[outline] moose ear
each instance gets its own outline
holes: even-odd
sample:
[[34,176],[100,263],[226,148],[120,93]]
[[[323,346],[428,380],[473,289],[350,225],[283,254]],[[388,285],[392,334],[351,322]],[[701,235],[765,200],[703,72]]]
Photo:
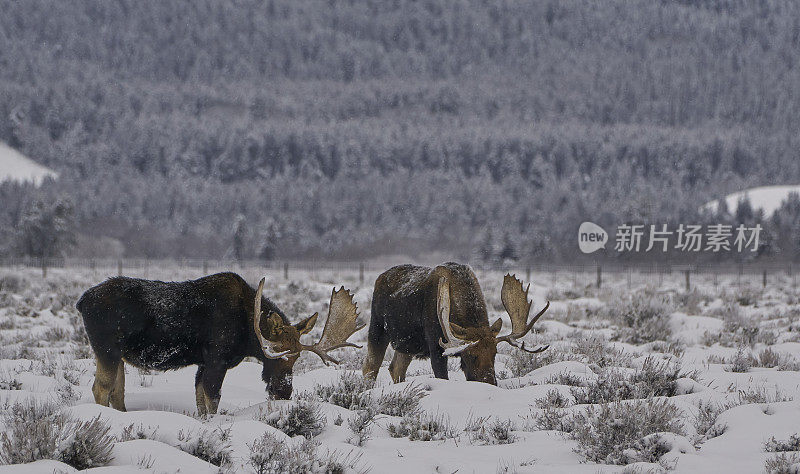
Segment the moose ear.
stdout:
[[318,318],[318,313],[314,313],[313,315],[306,319],[296,324],[295,323],[295,327],[301,335],[309,333],[312,330],[316,323]]
[[495,337],[498,335],[502,328],[502,320],[503,319],[499,318],[490,326],[490,329],[492,333]]
[[467,337],[467,331],[461,326],[452,322],[450,322],[450,327],[452,332],[454,336],[458,337],[460,339],[466,339]]

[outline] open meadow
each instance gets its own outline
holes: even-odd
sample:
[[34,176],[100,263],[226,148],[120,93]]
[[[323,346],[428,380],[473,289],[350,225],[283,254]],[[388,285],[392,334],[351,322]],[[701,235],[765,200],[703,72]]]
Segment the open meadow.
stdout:
[[[393,352],[389,350],[374,387],[361,377],[365,349],[339,349],[340,365],[327,367],[313,354],[303,353],[294,370],[292,401],[268,400],[259,363],[246,360],[226,375],[218,415],[197,417],[194,392],[195,367],[160,373],[126,366],[126,413],[94,404],[91,388],[96,366],[75,303],[85,290],[115,273],[116,269],[50,269],[45,280],[38,268],[0,268],[0,472],[74,472],[76,468],[114,472],[301,472],[448,473],[523,472],[571,473],[624,472],[800,472],[800,288],[790,276],[773,275],[765,289],[757,278],[739,280],[735,275],[696,275],[686,293],[682,274],[634,278],[630,283],[626,274],[605,274],[602,288],[596,289],[592,275],[533,273],[531,279],[532,314],[551,301],[550,309],[525,338],[529,345],[550,344],[549,350],[535,355],[501,344],[496,361],[498,386],[466,381],[455,356],[450,358],[448,380],[435,379],[428,360],[413,360],[404,383],[392,384],[386,368]],[[368,323],[375,272],[367,272],[361,284],[358,271],[318,271],[268,272],[264,293],[294,321],[318,311],[325,316],[333,286],[352,289],[362,322]],[[476,271],[490,311],[490,321],[501,316],[507,333],[511,325],[499,297],[504,272]],[[148,278],[183,280],[202,276],[197,269],[150,267]],[[264,273],[247,268],[241,274],[253,287]],[[321,320],[306,338],[316,340],[324,327]],[[366,327],[350,339],[362,345],[366,339]]]

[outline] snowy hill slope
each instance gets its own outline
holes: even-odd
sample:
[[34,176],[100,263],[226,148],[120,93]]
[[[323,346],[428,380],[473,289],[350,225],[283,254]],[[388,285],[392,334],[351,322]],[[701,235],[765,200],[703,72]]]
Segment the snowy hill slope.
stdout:
[[[739,200],[746,196],[749,197],[750,202],[754,210],[763,208],[765,217],[770,217],[782,204],[788,197],[790,193],[800,193],[800,185],[775,185],[752,188],[730,194],[724,198],[729,209],[732,213],[737,209]],[[701,207],[701,211],[705,211],[716,212],[718,205],[718,200],[707,202]]]
[[48,176],[57,177],[57,173],[31,160],[4,143],[0,142],[0,182],[9,180],[22,181],[31,181],[38,185]]

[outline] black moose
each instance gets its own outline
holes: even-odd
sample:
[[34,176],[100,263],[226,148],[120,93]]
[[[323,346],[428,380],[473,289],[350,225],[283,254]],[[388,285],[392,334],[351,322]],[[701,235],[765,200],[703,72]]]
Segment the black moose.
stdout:
[[[221,273],[183,282],[165,282],[122,277],[111,278],[85,292],[75,305],[83,317],[85,328],[96,358],[96,375],[92,389],[96,403],[124,411],[124,362],[143,369],[168,370],[193,365],[198,365],[195,382],[197,410],[200,415],[216,413],[220,398],[220,390],[227,370],[237,366],[247,355],[263,362],[262,378],[270,394],[277,398],[290,398],[292,390],[292,368],[302,350],[313,352],[325,362],[339,363],[327,352],[342,347],[360,347],[346,340],[361,327],[356,326],[357,310],[352,294],[343,288],[332,292],[328,317],[320,341],[312,345],[301,344],[300,336],[311,331],[319,317],[317,313],[293,325],[276,305],[263,296],[264,278],[260,281],[257,291],[250,287],[242,277],[234,273]],[[262,319],[262,307],[268,316]]]
[[537,315],[528,322],[528,317],[532,303],[527,300],[529,285],[524,290],[521,282],[512,275],[505,276],[501,294],[503,304],[513,324],[510,334],[498,337],[502,327],[502,320],[498,319],[490,325],[485,301],[477,279],[470,266],[449,262],[433,268],[410,265],[402,265],[391,268],[378,277],[374,288],[368,338],[368,352],[363,368],[364,377],[376,378],[389,342],[396,351],[389,367],[394,383],[403,381],[411,358],[430,358],[434,375],[438,378],[448,379],[447,356],[460,356],[462,369],[467,380],[496,384],[494,362],[498,343],[505,342],[528,352],[535,353],[544,351],[548,345],[530,351],[516,340],[527,334],[549,306],[549,301]]

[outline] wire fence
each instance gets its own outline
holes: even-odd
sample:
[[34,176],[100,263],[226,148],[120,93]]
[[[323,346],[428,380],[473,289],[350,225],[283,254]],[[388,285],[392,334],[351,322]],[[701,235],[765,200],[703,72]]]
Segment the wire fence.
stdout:
[[[797,287],[797,274],[800,270],[800,264],[774,262],[674,264],[657,263],[647,264],[601,263],[573,264],[520,264],[494,265],[476,264],[472,266],[479,272],[504,272],[515,273],[527,281],[544,276],[553,281],[567,279],[577,286],[592,286],[601,287],[607,279],[626,280],[629,286],[642,283],[660,286],[666,281],[679,281],[688,292],[696,278],[703,278],[716,284],[723,280],[741,285],[760,285],[764,287],[776,283]],[[40,268],[42,277],[46,279],[49,269],[73,269],[93,272],[101,276],[123,275],[144,278],[160,278],[165,269],[182,274],[200,276],[223,271],[232,271],[244,274],[270,274],[278,278],[288,279],[300,272],[313,272],[326,271],[356,274],[361,283],[391,267],[392,263],[376,261],[298,260],[283,261],[198,259],[183,258],[175,259],[162,259],[60,258],[46,259],[26,257],[0,258],[0,268]],[[421,262],[432,267],[437,263]]]

